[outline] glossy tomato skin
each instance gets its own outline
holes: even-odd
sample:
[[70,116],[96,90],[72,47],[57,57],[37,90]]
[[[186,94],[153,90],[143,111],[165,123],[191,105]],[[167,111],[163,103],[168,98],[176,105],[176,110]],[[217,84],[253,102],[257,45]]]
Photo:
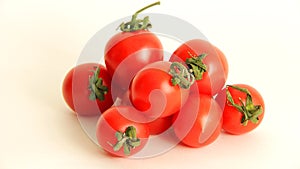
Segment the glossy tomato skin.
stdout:
[[217,54],[218,58],[221,63],[221,65],[223,69],[223,75],[225,79],[225,83],[227,79],[228,78],[228,74],[229,70],[228,67],[228,63],[227,59],[225,55],[218,47],[214,46],[213,46]]
[[[122,157],[127,157],[141,151],[147,142],[149,137],[149,131],[148,126],[144,123],[139,123],[128,119],[123,116],[122,113],[127,114],[129,114],[137,110],[131,106],[114,106],[105,111],[102,116],[101,115],[97,123],[96,131],[96,135],[99,145],[107,152],[112,155]],[[131,150],[130,155],[128,155],[124,154],[124,152],[122,148],[118,151],[114,151],[112,145],[113,145],[118,141],[115,135],[117,131],[121,132],[125,132],[125,131],[128,126],[132,126],[136,129],[136,133],[137,137],[141,140],[141,142],[140,146],[136,147],[135,148]]]
[[[68,106],[78,115],[87,116],[99,115],[107,109],[113,104],[110,88],[111,82],[111,78],[104,66],[96,63],[87,63],[81,64],[76,66],[69,71],[66,75],[63,82],[62,87],[62,91],[63,97]],[[100,67],[100,73],[98,77],[103,79],[103,84],[109,88],[107,94],[105,94],[105,101],[95,100],[89,100],[89,96],[91,92],[89,89],[89,79],[93,74],[95,67]]]
[[172,126],[173,122],[173,115],[170,115],[172,116],[168,116],[163,118],[158,118],[152,121],[147,123],[147,124],[149,128],[150,135],[158,135],[164,132],[170,128]]
[[146,65],[154,62],[163,60],[163,54],[162,45],[160,41],[157,36],[149,31],[145,30],[138,30],[140,31],[126,32],[121,32],[113,36],[108,42],[105,49],[105,63],[107,67],[108,71],[113,79],[113,83],[116,84],[123,89],[127,91],[130,82],[136,73]]
[[[188,99],[186,103],[180,112],[174,116],[174,121],[173,125],[174,131],[176,135],[181,141],[181,143],[187,146],[197,148],[205,146],[212,143],[217,139],[221,132],[222,122],[222,111],[220,107],[217,103],[211,96],[202,94],[198,95],[199,94],[191,94]],[[192,123],[192,125],[188,125],[186,124]]]
[[171,80],[172,76],[168,72],[170,68],[171,63],[166,61],[160,61],[147,65],[143,70],[139,71],[132,81],[130,91],[130,98],[132,103],[136,108],[144,113],[148,117],[153,119],[166,117],[171,115],[179,111],[187,99],[189,94],[189,89],[183,89],[176,85],[172,85]]
[[191,92],[197,92],[213,96],[219,92],[224,86],[226,82],[228,75],[228,63],[226,58],[222,51],[215,46],[214,46],[209,42],[205,40],[199,39],[195,39],[188,41],[183,44],[176,49],[173,53],[170,59],[171,62],[177,61],[178,62],[185,62],[187,58],[191,58],[193,56],[198,56],[204,53],[208,55],[203,59],[203,63],[207,66],[207,71],[203,75],[202,79],[198,80],[194,84],[191,88]]
[[[238,86],[239,87],[248,89],[252,96],[252,100],[254,105],[261,105],[263,110],[262,114],[258,117],[259,119],[258,123],[256,124],[249,121],[245,127],[241,123],[241,119],[242,121],[243,114],[240,112],[234,107],[228,104],[228,101],[226,97],[226,89],[224,89],[217,95],[216,100],[222,109],[223,111],[223,123],[222,127],[224,131],[230,134],[237,135],[247,133],[253,130],[258,126],[259,126],[263,119],[265,110],[265,106],[263,98],[257,90],[251,86],[246,84],[234,84],[234,86]],[[240,103],[240,100],[245,103],[246,98],[246,94],[240,91],[233,89],[229,87],[228,89],[232,96],[235,103]]]

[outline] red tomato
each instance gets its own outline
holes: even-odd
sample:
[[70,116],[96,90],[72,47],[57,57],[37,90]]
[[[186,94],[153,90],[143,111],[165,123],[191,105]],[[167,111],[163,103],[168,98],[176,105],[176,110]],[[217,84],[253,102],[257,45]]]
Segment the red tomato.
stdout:
[[223,118],[224,120],[222,128],[228,133],[237,135],[246,133],[251,131],[257,127],[261,122],[264,116],[265,108],[264,101],[262,97],[258,91],[254,88],[248,85],[244,84],[237,84],[228,86],[224,89],[217,95],[216,99],[223,111]]
[[118,84],[122,88],[126,90],[129,89],[130,82],[136,73],[147,64],[162,60],[163,60],[163,54],[162,45],[160,41],[155,34],[154,34],[148,30],[152,27],[152,25],[149,20],[149,17],[147,16],[142,19],[137,19],[139,13],[151,7],[156,5],[160,5],[159,1],[146,6],[138,11],[132,16],[132,20],[126,23],[123,22],[119,27],[122,32],[117,34],[110,39],[107,44],[105,50],[105,62],[108,70],[113,79],[113,83]]
[[105,49],[105,63],[110,74],[114,78],[113,83],[118,84],[122,88],[126,90],[135,74],[141,69],[148,64],[158,61],[163,60],[163,54],[162,45],[159,39],[154,34],[149,31],[145,30],[138,30],[140,31],[128,32],[123,32],[119,33],[114,36],[109,40]]
[[149,117],[155,119],[161,117],[166,117],[178,112],[187,99],[189,93],[189,89],[184,89],[177,85],[173,85],[171,81],[172,77],[169,73],[171,63],[166,61],[160,61],[147,65],[143,70],[139,71],[132,81],[130,91],[130,98],[133,105],[139,110]]
[[[224,86],[227,79],[228,73],[228,64],[225,55],[216,47],[211,44],[207,41],[199,39],[194,39],[189,41],[188,41],[178,47],[172,55],[170,59],[171,62],[177,61],[178,62],[186,62],[188,58],[201,58],[197,57],[203,54],[207,54],[202,59],[204,65],[200,65],[205,67],[205,69],[198,69],[203,72],[198,74],[199,78],[195,81],[197,82],[191,87],[191,92],[197,92],[212,95],[212,96],[218,93]],[[190,70],[194,65],[188,64]],[[193,71],[196,72],[198,71]]]
[[169,117],[159,118],[158,118],[148,123],[147,124],[149,128],[150,135],[157,135],[162,133],[171,127],[173,120],[173,116],[167,116]]
[[[100,114],[110,107],[113,103],[111,95],[110,87],[111,83],[111,78],[108,73],[105,67],[99,64],[95,63],[86,63],[77,66],[71,69],[67,74],[63,82],[62,89],[63,96],[68,106],[79,115],[83,115],[87,116],[92,115],[98,115]],[[99,71],[98,73],[96,72],[97,68]]]
[[[175,134],[182,141],[180,142],[184,144],[191,147],[201,147],[209,144],[216,140],[220,134],[221,130],[222,122],[222,111],[220,107],[217,103],[211,96],[202,94],[198,95],[199,94],[191,94],[186,103],[182,109],[177,115],[173,125]],[[185,125],[189,123],[192,123],[192,125]]]
[[130,120],[124,117],[121,113],[130,114],[135,111],[135,108],[127,106],[122,106],[118,107],[112,107],[103,113],[100,117],[97,124],[96,133],[97,139],[100,146],[107,152],[113,155],[123,157],[129,156],[141,151],[147,142],[149,137],[149,130],[147,125],[142,123],[138,123]]

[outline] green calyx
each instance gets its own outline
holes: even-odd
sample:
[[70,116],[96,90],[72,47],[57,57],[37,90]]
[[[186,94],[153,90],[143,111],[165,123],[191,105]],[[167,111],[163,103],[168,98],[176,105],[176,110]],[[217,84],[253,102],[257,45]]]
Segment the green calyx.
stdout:
[[207,67],[206,66],[203,62],[203,59],[208,55],[204,53],[198,56],[193,56],[189,51],[189,56],[190,54],[191,58],[187,58],[185,62],[188,66],[190,70],[190,72],[194,75],[196,80],[201,80],[203,76],[203,73],[207,71]]
[[149,17],[147,16],[142,19],[137,19],[138,14],[143,11],[151,7],[156,5],[160,5],[160,1],[158,1],[143,8],[137,11],[132,17],[131,21],[124,23],[124,22],[117,28],[120,28],[121,31],[126,32],[131,32],[141,30],[149,30],[152,26],[150,22]]
[[136,131],[135,127],[131,126],[128,126],[125,130],[125,132],[123,133],[119,131],[118,130],[115,134],[116,139],[117,137],[117,144],[116,142],[113,146],[111,143],[107,143],[110,144],[112,146],[114,151],[118,151],[123,147],[124,154],[126,155],[130,155],[131,149],[133,149],[136,147],[140,146],[141,142],[139,138],[138,139],[136,135]]
[[108,87],[103,85],[103,80],[104,79],[100,78],[99,79],[100,69],[99,67],[95,67],[95,70],[93,71],[93,75],[89,77],[89,87],[88,87],[90,91],[89,99],[92,100],[100,99],[98,100],[103,101],[105,100],[105,93],[106,95],[108,91]]
[[171,81],[173,86],[178,85],[184,89],[189,89],[191,85],[195,82],[195,78],[193,74],[191,74],[185,66],[178,62],[173,62],[170,67],[169,73],[172,77]]
[[[254,105],[252,99],[251,93],[245,88],[241,88],[237,86],[227,85],[226,92],[227,99],[229,103],[226,103],[236,108],[237,110],[243,114],[243,116],[241,120],[241,124],[244,126],[247,126],[248,122],[249,121],[250,121],[255,124],[257,124],[259,121],[259,117],[263,112],[262,106],[260,105]],[[238,90],[246,94],[246,100],[244,103],[241,98],[239,98],[240,102],[240,104],[235,103],[228,89],[228,87]]]

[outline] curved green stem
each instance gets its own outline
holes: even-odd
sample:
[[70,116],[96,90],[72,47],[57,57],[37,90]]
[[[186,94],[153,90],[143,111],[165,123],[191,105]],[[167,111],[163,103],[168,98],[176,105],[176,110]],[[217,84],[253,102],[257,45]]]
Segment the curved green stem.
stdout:
[[156,5],[160,5],[160,1],[158,1],[156,2],[151,4],[137,11],[133,16],[135,16],[135,17],[140,13],[145,10],[151,7]]
[[131,32],[141,30],[147,30],[152,27],[151,22],[150,24],[149,17],[147,16],[143,18],[145,19],[137,19],[138,14],[147,9],[151,7],[156,5],[160,5],[160,1],[153,3],[141,9],[136,12],[135,13],[132,17],[131,21],[130,21],[126,23],[121,23],[119,27],[121,31],[126,32]]

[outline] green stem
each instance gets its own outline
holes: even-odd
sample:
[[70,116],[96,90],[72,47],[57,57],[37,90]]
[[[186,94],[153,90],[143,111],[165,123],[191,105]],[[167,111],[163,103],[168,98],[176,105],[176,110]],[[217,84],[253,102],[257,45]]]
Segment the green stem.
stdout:
[[156,5],[160,5],[160,1],[158,1],[156,2],[151,4],[137,11],[133,16],[135,16],[135,19],[137,15],[143,11],[151,7]]
[[145,19],[137,19],[138,14],[147,9],[151,7],[156,5],[160,5],[160,1],[153,3],[135,12],[135,13],[132,17],[131,21],[130,21],[126,23],[121,23],[119,27],[121,31],[126,32],[131,32],[141,30],[147,30],[152,27],[151,22],[150,24],[149,17],[147,16],[143,18]]
[[[260,105],[254,105],[252,100],[252,96],[248,89],[239,87],[240,86],[227,85],[226,90],[227,99],[229,103],[227,104],[234,107],[240,112],[243,114],[241,121],[241,123],[243,126],[247,126],[248,122],[249,121],[250,121],[255,124],[257,124],[259,121],[259,117],[263,112],[262,106]],[[239,98],[240,102],[240,104],[235,103],[231,94],[228,89],[230,87],[236,90],[237,90],[246,94],[246,100],[244,103],[241,98]]]

